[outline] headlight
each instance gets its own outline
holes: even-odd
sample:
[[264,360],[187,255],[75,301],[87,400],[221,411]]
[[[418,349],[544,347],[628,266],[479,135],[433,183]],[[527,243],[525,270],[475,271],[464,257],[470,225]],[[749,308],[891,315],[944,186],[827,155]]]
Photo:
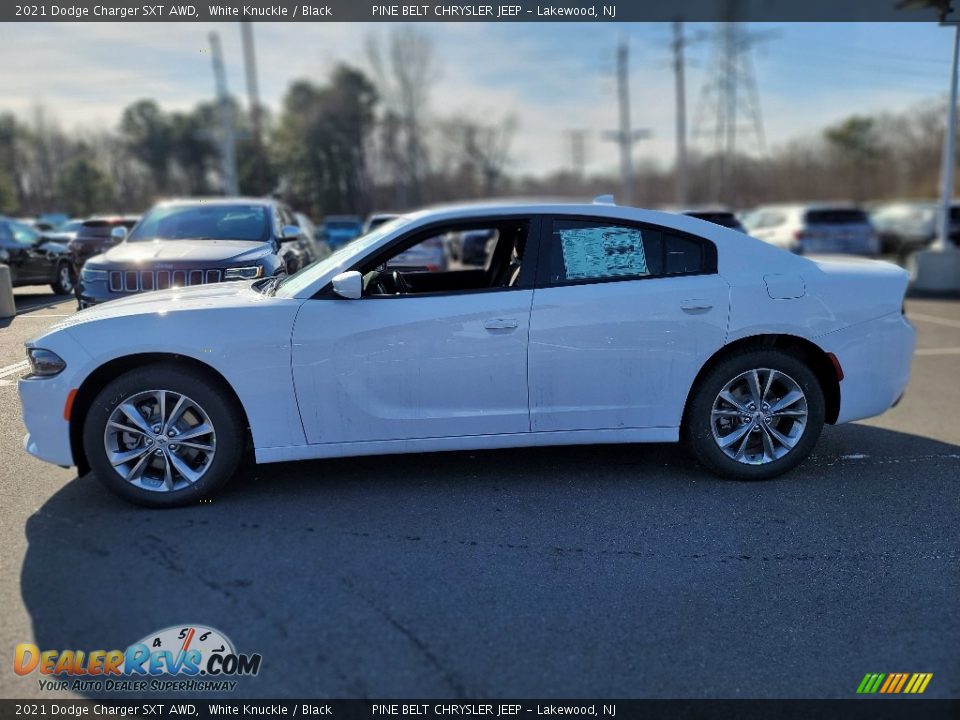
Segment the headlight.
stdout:
[[252,279],[259,278],[263,273],[263,266],[247,266],[249,267],[232,268],[226,269],[224,273],[224,280],[243,279]]
[[101,281],[106,281],[109,273],[105,270],[87,269],[89,268],[84,267],[81,272],[82,279],[86,282]]
[[28,361],[33,376],[50,377],[57,375],[65,369],[66,365],[65,361],[55,353],[51,351],[39,348],[31,348],[27,349]]

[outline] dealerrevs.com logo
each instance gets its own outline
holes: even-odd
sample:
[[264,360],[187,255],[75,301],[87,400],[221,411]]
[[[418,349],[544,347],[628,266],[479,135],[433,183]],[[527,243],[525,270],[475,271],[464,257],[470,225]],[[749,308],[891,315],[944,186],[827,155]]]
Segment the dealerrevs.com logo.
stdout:
[[131,692],[158,691],[233,691],[237,684],[237,677],[258,675],[262,659],[262,655],[237,653],[231,640],[217,629],[195,624],[169,627],[148,636],[122,650],[43,650],[31,643],[18,644],[15,649],[14,670],[20,677],[38,673],[40,688],[46,690]]

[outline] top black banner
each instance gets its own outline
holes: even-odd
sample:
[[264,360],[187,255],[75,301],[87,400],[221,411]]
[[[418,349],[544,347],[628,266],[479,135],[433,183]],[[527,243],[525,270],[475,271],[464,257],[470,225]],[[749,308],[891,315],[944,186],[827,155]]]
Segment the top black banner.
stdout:
[[960,7],[960,0],[607,0],[595,3],[540,0],[491,0],[487,2],[371,2],[367,0],[327,0],[318,2],[298,0],[218,0],[207,2],[140,2],[132,0],[63,0],[26,3],[4,1],[0,7],[0,21],[27,22],[170,22],[199,21],[324,22],[567,22],[711,21],[792,22],[826,21],[931,22],[954,19],[951,2]]

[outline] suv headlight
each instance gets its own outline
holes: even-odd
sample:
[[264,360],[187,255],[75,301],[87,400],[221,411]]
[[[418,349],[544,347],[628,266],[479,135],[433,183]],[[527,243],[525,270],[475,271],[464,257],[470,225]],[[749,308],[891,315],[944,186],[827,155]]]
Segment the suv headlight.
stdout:
[[101,281],[106,281],[109,273],[105,270],[101,270],[91,269],[84,267],[81,272],[82,280],[86,282]]
[[29,348],[27,351],[28,361],[32,375],[42,377],[51,377],[56,375],[63,371],[66,367],[65,361],[52,351],[40,348]]
[[263,273],[263,266],[247,266],[249,267],[230,268],[225,270],[224,275],[224,280],[243,279],[253,279],[261,277]]

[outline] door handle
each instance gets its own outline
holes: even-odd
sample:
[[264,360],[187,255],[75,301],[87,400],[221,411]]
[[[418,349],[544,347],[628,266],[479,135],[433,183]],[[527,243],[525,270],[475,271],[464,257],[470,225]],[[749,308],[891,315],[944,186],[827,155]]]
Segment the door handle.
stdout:
[[713,308],[713,304],[709,300],[703,299],[689,299],[681,302],[680,306],[683,311],[688,313],[703,312],[707,311]]
[[516,329],[519,323],[516,319],[506,318],[496,318],[486,321],[484,324],[485,329],[492,330],[505,330]]

